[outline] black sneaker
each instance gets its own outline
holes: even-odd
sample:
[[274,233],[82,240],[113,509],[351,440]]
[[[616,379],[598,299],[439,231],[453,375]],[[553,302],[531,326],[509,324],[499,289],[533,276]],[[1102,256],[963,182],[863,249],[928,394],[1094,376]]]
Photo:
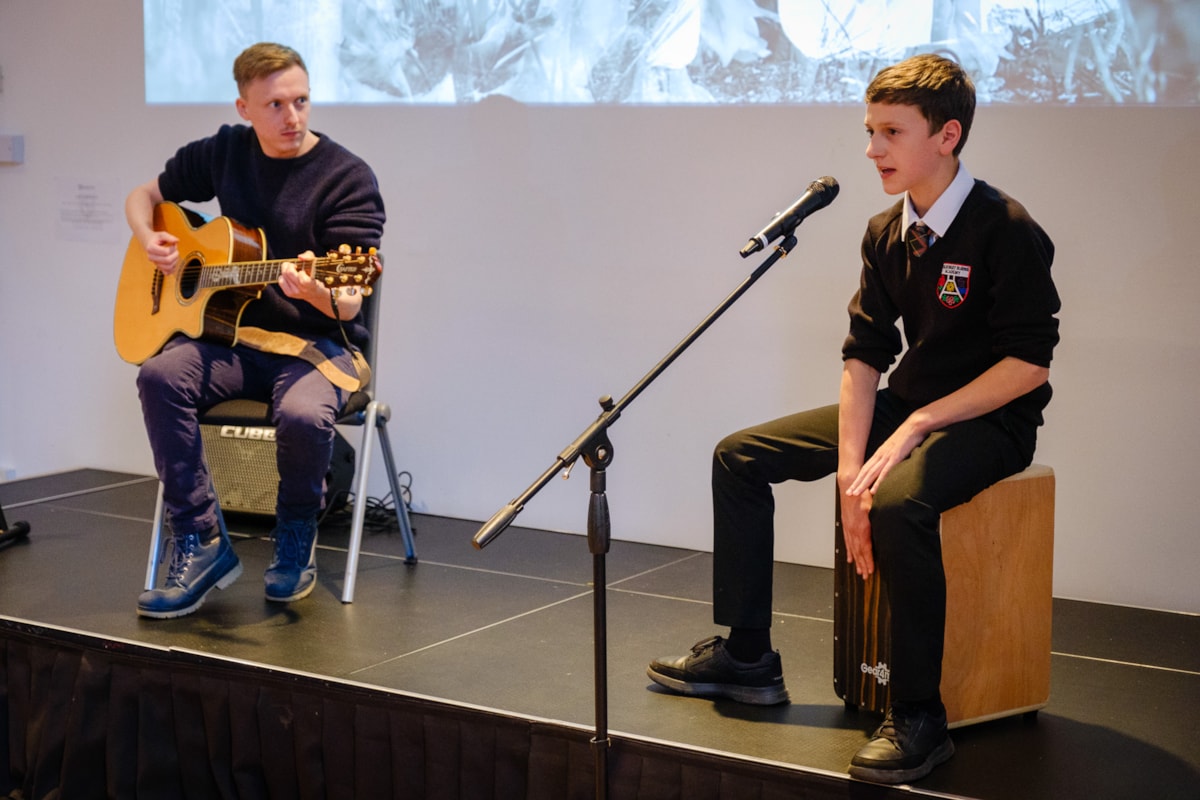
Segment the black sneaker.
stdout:
[[772,705],[787,702],[789,698],[783,679],[780,655],[776,652],[767,653],[755,663],[744,663],[736,660],[727,652],[724,638],[717,636],[696,643],[688,655],[676,658],[655,659],[648,667],[647,674],[652,681],[676,693],[692,696],[725,697],[739,702],[756,705]]
[[949,737],[945,712],[935,715],[923,710],[895,703],[890,708],[882,725],[877,729],[872,738],[852,759],[849,774],[859,779],[889,784],[899,784],[917,780],[929,774],[937,766],[954,756],[954,745]]

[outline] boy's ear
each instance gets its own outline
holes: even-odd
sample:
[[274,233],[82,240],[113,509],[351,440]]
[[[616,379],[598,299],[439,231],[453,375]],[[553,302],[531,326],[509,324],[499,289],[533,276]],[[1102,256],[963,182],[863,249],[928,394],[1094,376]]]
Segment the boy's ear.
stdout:
[[957,119],[951,119],[945,123],[939,133],[939,150],[945,155],[951,155],[961,139],[962,133],[962,125]]

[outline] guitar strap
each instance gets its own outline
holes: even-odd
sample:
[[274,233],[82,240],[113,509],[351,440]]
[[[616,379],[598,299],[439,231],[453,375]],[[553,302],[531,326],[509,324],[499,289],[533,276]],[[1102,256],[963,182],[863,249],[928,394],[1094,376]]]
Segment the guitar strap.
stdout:
[[342,370],[310,342],[300,337],[284,332],[272,331],[250,326],[237,328],[238,342],[261,351],[297,357],[310,363],[337,387],[352,392],[360,390],[370,382],[371,370],[362,353],[357,350],[351,350],[356,375],[352,376]]

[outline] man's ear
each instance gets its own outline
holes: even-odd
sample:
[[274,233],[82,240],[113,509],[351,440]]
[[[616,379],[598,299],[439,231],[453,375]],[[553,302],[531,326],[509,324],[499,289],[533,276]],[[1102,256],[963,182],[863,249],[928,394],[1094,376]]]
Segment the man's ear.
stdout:
[[944,124],[941,130],[938,134],[940,138],[939,143],[939,149],[944,155],[948,155],[952,154],[962,137],[962,125],[957,119],[951,119]]
[[249,120],[246,108],[246,104],[243,98],[239,96],[235,102],[236,108],[240,117],[246,120]]

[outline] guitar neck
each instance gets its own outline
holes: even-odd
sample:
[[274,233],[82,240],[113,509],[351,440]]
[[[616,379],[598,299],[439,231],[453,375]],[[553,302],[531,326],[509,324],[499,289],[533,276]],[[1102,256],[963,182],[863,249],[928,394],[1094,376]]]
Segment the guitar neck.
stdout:
[[[192,280],[196,289],[217,288],[231,288],[255,286],[279,282],[283,264],[291,262],[303,271],[307,271],[315,277],[327,267],[340,263],[338,259],[327,257],[319,257],[310,262],[294,259],[287,259],[219,264],[187,265],[180,272],[184,280]],[[305,264],[311,264],[311,270],[305,269]]]

